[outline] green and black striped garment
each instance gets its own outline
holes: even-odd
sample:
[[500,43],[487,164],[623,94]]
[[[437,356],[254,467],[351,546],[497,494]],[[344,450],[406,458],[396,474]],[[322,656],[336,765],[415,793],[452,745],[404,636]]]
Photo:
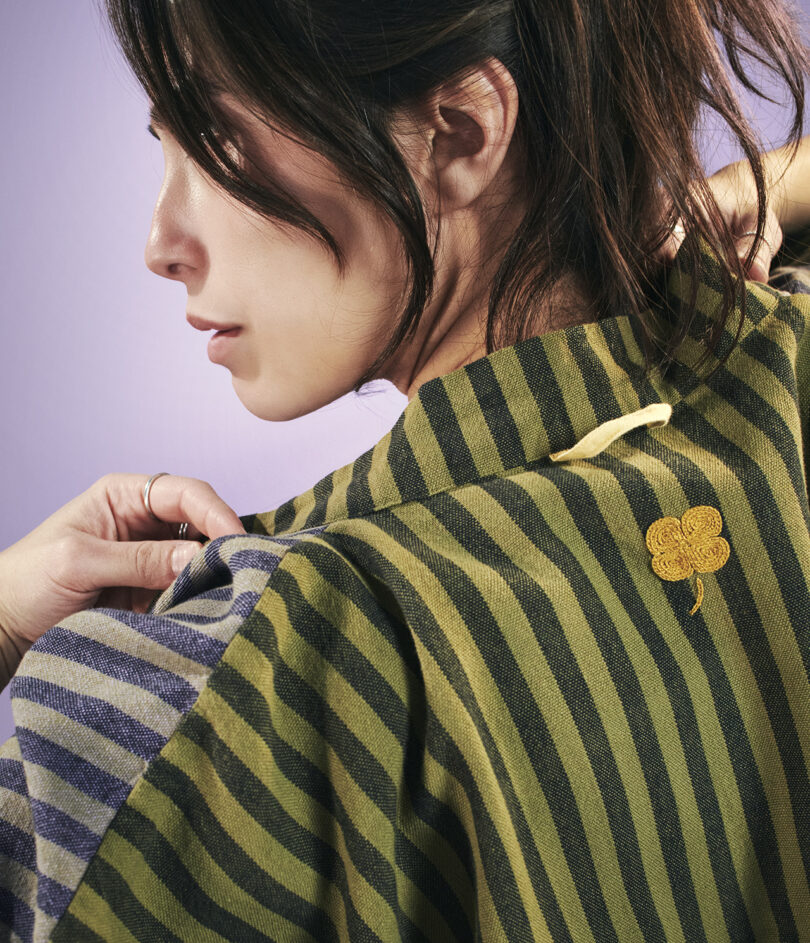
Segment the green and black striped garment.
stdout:
[[[810,420],[810,280],[797,239],[799,270],[747,286],[747,312],[737,347],[708,382],[694,368],[720,305],[718,264],[703,244],[698,316],[675,364],[644,378],[640,328],[625,315],[577,325],[519,342],[422,385],[390,432],[370,450],[274,511],[243,517],[248,534],[212,539],[145,614],[106,608],[81,611],[49,630],[26,654],[10,688],[17,733],[0,749],[0,919],[3,939],[30,941],[409,941],[545,941],[583,943],[810,942],[810,534],[805,451]],[[671,303],[688,297],[691,282],[677,266],[667,277]],[[718,351],[727,351],[740,320],[733,316]]]

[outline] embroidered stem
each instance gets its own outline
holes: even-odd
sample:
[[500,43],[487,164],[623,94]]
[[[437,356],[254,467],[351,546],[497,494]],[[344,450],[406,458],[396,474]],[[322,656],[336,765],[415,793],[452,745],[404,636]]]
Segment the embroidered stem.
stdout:
[[699,576],[696,581],[697,595],[697,601],[689,614],[694,615],[701,605],[703,600],[704,592],[703,584]]

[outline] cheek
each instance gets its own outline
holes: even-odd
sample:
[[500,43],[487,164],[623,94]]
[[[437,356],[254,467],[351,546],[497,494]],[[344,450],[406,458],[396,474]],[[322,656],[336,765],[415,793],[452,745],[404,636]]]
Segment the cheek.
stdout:
[[341,302],[346,308],[359,311],[366,310],[373,321],[388,325],[404,305],[407,269],[399,232],[387,216],[375,206],[356,197],[350,197],[327,207],[330,218],[330,226],[345,254],[346,268],[341,288]]
[[350,194],[320,194],[306,204],[331,232],[344,253],[345,267],[341,275],[334,257],[327,249],[300,232],[286,239],[272,238],[264,250],[263,279],[267,285],[267,296],[283,303],[281,328],[290,332],[283,342],[303,340],[311,349],[326,344],[334,359],[351,360],[365,359],[386,338],[403,307],[406,272],[399,234],[391,222],[373,207]]
[[380,304],[387,308],[391,294],[400,296],[407,271],[398,231],[387,215],[371,201],[363,198],[341,178],[333,167],[311,152],[286,142],[273,153],[273,172],[284,186],[330,231],[343,252],[346,264],[343,276],[339,273],[335,259],[328,250],[302,235],[301,247],[312,252],[328,266],[345,302],[355,308],[363,308],[362,299],[368,299],[375,312],[380,311]]
[[302,158],[294,174],[289,165],[273,169],[282,184],[330,230],[344,254],[346,266],[342,277],[333,255],[322,244],[299,230],[262,217],[233,201],[219,199],[212,222],[218,251],[211,251],[212,281],[223,289],[216,294],[226,299],[230,319],[252,324],[260,347],[252,353],[262,361],[273,360],[278,368],[283,357],[298,362],[309,353],[328,367],[328,358],[345,370],[352,363],[371,362],[389,334],[406,301],[407,269],[399,232],[387,216],[368,200],[363,200],[322,167]]

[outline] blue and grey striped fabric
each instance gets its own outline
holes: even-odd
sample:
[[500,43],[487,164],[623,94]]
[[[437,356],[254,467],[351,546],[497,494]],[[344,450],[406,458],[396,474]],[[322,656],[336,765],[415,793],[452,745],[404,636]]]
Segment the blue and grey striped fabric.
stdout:
[[78,613],[46,633],[26,655],[10,686],[17,734],[3,745],[0,761],[0,918],[22,940],[46,940],[68,905],[109,824],[135,784],[172,735],[182,717],[190,710],[230,641],[252,613],[269,577],[286,551],[307,535],[288,537],[236,536],[212,540],[165,592],[154,600],[147,614],[100,608]]

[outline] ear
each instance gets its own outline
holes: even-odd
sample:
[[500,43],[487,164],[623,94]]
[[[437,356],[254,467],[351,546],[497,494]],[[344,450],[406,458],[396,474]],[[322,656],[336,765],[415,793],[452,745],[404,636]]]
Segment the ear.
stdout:
[[420,181],[426,190],[440,194],[443,213],[466,208],[485,191],[503,165],[513,134],[518,112],[518,91],[509,70],[497,59],[490,56],[462,80],[444,84],[433,89],[423,101],[412,107],[395,123],[393,133],[415,179]]

